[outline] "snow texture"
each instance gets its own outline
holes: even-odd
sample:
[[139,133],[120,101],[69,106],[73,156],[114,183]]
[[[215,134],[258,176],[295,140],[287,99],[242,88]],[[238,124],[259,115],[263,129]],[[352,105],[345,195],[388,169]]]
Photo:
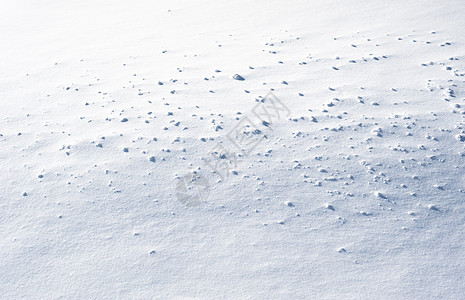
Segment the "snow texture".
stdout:
[[0,165],[0,299],[311,299],[465,299],[465,4],[464,0],[426,1],[344,1],[340,0],[284,1],[271,0],[241,1],[207,0],[193,1],[112,1],[4,0],[0,5]]

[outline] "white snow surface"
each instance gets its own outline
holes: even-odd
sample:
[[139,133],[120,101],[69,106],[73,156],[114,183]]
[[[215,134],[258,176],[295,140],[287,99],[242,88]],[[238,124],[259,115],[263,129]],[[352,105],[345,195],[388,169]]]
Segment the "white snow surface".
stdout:
[[[465,4],[464,0],[359,1],[287,1],[267,0],[245,1],[204,0],[194,1],[113,1],[3,0],[0,7],[0,299],[324,299],[465,299]],[[250,120],[254,125],[250,131],[235,130]],[[243,146],[241,136],[259,141]],[[205,161],[225,167],[215,172]],[[267,106],[269,115],[253,114]],[[279,111],[270,110],[270,103],[282,105]],[[238,73],[244,80],[232,79]]]

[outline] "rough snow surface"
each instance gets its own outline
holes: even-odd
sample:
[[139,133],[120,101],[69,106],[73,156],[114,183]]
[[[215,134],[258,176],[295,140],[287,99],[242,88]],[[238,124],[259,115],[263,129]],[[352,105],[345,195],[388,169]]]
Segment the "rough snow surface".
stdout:
[[465,5],[464,1],[273,1],[41,1],[6,1],[0,3],[0,163],[0,299],[94,298],[227,299],[305,299],[314,298],[384,299],[465,298]]

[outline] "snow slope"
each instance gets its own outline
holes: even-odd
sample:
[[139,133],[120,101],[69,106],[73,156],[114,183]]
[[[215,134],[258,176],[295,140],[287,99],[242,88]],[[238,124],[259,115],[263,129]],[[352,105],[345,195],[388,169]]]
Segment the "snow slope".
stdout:
[[[345,297],[351,299],[457,299],[465,297],[465,17],[465,2],[457,0],[435,1],[274,1],[59,1],[5,0],[0,3],[0,163],[0,298],[195,299],[296,299]],[[245,80],[233,79],[237,73]]]

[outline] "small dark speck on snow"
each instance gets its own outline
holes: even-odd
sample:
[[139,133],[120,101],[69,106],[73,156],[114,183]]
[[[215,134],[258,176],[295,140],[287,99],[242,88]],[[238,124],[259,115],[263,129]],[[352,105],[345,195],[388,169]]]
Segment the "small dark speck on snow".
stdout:
[[241,81],[244,81],[245,79],[245,78],[238,74],[235,74],[233,77],[233,79]]

